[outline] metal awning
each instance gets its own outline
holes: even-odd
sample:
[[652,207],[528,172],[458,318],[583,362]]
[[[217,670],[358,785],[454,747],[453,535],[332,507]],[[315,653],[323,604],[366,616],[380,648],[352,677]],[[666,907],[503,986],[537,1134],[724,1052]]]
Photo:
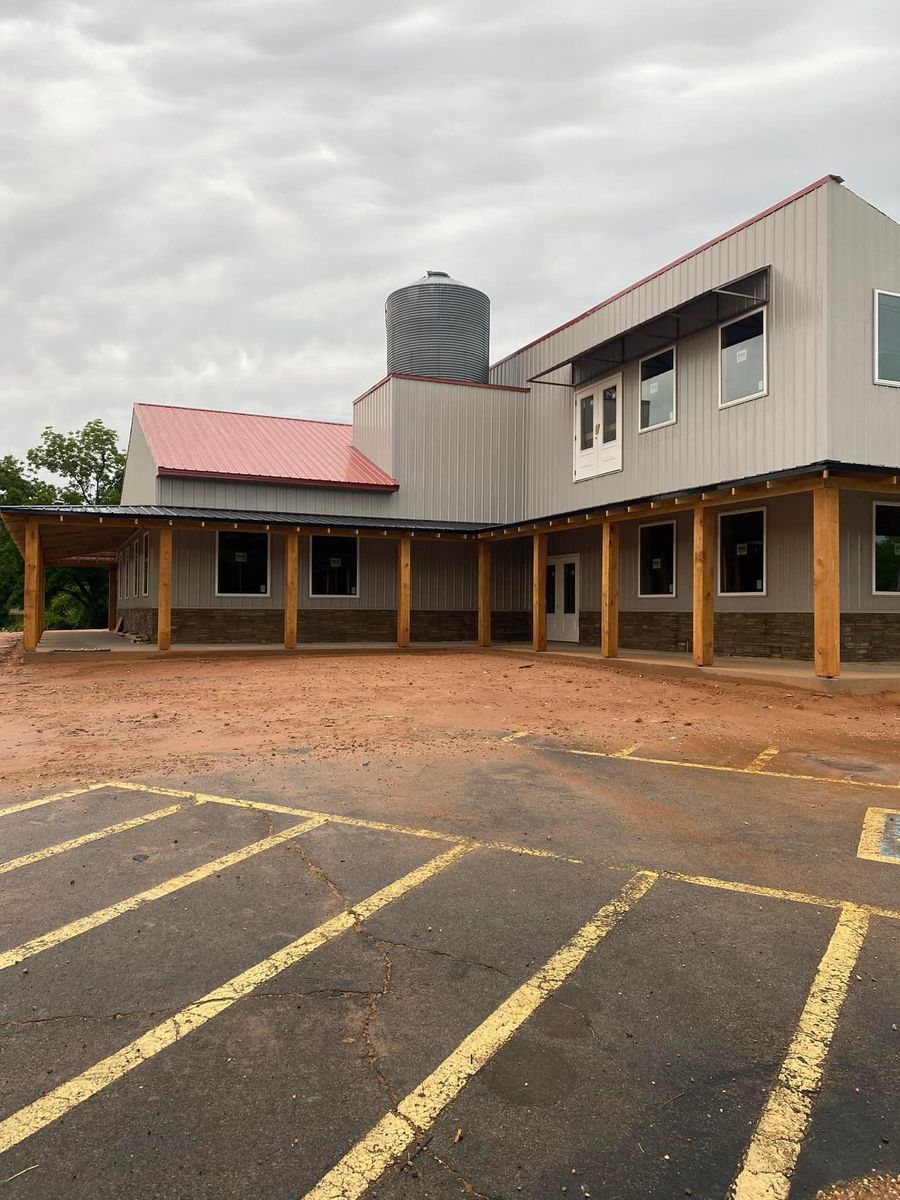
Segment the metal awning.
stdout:
[[[571,388],[591,383],[630,362],[662,350],[689,336],[766,305],[769,299],[769,266],[707,291],[660,313],[654,317],[546,368],[529,379],[528,383],[542,383]],[[571,370],[569,380],[550,380],[546,377],[567,367]]]

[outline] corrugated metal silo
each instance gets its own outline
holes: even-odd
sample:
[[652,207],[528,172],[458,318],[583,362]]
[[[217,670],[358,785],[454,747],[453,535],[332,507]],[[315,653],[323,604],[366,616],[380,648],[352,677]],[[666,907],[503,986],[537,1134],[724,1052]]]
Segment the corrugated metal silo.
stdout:
[[387,367],[389,373],[421,375],[454,380],[484,382],[488,380],[489,358],[490,302],[483,292],[455,281],[446,272],[428,271],[423,278],[390,294],[386,303],[387,349]]

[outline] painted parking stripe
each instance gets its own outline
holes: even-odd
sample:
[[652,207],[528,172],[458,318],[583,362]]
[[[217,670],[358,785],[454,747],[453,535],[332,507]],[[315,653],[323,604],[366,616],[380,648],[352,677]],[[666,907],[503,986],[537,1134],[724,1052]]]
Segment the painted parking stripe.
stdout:
[[856,857],[866,860],[900,865],[900,812],[892,809],[871,807],[866,811]]
[[111,786],[107,783],[98,783],[60,792],[13,805],[0,810],[0,818],[62,800],[76,797],[107,788]]
[[768,747],[759,753],[747,766],[747,771],[757,773],[761,771],[779,752],[779,747]]
[[445,1107],[459,1094],[473,1076],[506,1044],[547,998],[554,994],[612,929],[655,883],[657,874],[639,871],[629,881],[616,898],[604,907],[476,1029],[354,1147],[306,1195],[303,1200],[357,1200],[432,1125]]
[[0,1123],[0,1154],[5,1152],[55,1121],[215,1017],[285,970],[438,874],[471,851],[471,847],[459,844],[453,847],[339,914],[187,1006],[123,1048],[67,1082],[62,1084]]
[[151,888],[32,939],[0,954],[0,970],[6,969],[46,950],[94,929],[142,906],[189,886],[326,823],[325,818],[316,817],[267,837],[175,877],[169,879]]
[[770,1093],[730,1194],[731,1200],[788,1200],[791,1180],[809,1123],[815,1095],[820,1086],[825,1063],[837,1023],[868,928],[869,915],[857,906],[847,905],[842,911],[817,973],[774,1088]]
[[322,817],[331,823],[447,842],[456,844],[464,840],[474,848],[494,850],[534,857],[546,858],[581,865],[582,861],[549,850],[498,841],[484,842],[450,833],[328,813],[283,805],[264,801],[254,801],[216,795],[164,788],[147,785],[115,781],[104,785],[111,788],[122,789],[183,798],[191,798],[200,803],[209,803],[296,816]]
[[28,854],[0,863],[0,874],[7,873],[18,868],[26,866],[105,838],[175,814],[185,807],[181,804],[175,804],[138,817],[132,818]]

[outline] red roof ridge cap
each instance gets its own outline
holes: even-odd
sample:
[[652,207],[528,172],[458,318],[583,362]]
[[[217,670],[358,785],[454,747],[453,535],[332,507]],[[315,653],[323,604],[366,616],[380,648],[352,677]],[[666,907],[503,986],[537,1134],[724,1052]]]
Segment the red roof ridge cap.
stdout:
[[210,413],[220,415],[249,417],[253,419],[267,419],[333,426],[344,428],[352,428],[352,422],[340,421],[317,418],[294,417],[268,413],[254,413],[242,411],[199,407],[195,406],[136,401],[132,404],[134,409],[143,408],[150,408],[191,412]]
[[840,175],[829,173],[798,191],[673,260],[664,266],[624,288],[584,311],[491,364],[493,369],[599,311],[603,308],[686,261],[807,195],[830,181],[841,184],[845,181]]

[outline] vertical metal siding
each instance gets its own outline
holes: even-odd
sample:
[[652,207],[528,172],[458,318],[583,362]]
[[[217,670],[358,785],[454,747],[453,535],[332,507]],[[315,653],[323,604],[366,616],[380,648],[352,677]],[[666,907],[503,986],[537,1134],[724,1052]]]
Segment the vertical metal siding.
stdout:
[[492,609],[496,611],[531,611],[532,539],[527,537],[495,542],[492,548]]
[[133,414],[122,492],[121,503],[127,505],[151,505],[157,503],[157,469],[138,419]]
[[300,579],[299,584],[300,608],[337,609],[392,609],[396,607],[397,538],[359,538],[358,566],[358,596],[354,597],[311,597],[310,592],[310,537],[302,537],[300,543]]
[[838,461],[900,468],[900,388],[875,384],[874,331],[874,293],[876,289],[900,293],[900,226],[847,189],[837,189],[831,203],[829,237],[828,323],[829,417],[827,457]]
[[385,380],[381,385],[356,402],[353,408],[353,444],[357,449],[389,474],[394,475],[394,419],[391,380]]
[[477,609],[477,545],[473,542],[431,541],[414,541],[412,545],[411,578],[413,610],[470,611]]

